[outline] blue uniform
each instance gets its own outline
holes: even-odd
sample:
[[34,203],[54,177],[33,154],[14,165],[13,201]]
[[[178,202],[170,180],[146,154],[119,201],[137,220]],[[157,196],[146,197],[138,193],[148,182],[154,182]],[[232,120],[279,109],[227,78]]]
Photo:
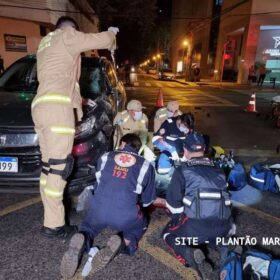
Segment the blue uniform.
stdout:
[[179,153],[183,152],[183,141],[187,135],[185,133],[180,131],[176,123],[176,118],[169,118],[163,123],[158,131],[154,135],[153,139],[153,143],[161,152],[158,162],[158,172],[163,174],[167,173],[172,169],[173,163],[170,158],[175,154],[179,155]]
[[94,195],[90,198],[87,213],[80,227],[80,231],[85,233],[92,240],[104,228],[108,227],[115,231],[122,232],[124,238],[131,241],[128,250],[130,255],[136,251],[138,242],[142,237],[147,226],[147,222],[142,213],[141,206],[146,207],[150,205],[155,198],[155,174],[153,166],[147,161],[136,153],[128,144],[123,150],[118,150],[106,153],[99,159],[97,169],[96,176],[97,182],[94,191]]
[[[192,249],[186,244],[177,244],[176,240],[185,237],[196,237],[198,244],[210,243],[211,246],[216,246],[216,237],[228,237],[233,226],[231,215],[231,204],[227,190],[225,176],[222,170],[216,167],[210,159],[202,157],[203,158],[193,158],[180,166],[174,172],[168,190],[166,198],[166,203],[167,207],[173,215],[171,221],[168,223],[163,232],[163,238],[178,260],[185,264],[186,262],[195,267],[196,265],[192,259]],[[227,246],[218,246],[221,256],[221,264],[227,255]]]

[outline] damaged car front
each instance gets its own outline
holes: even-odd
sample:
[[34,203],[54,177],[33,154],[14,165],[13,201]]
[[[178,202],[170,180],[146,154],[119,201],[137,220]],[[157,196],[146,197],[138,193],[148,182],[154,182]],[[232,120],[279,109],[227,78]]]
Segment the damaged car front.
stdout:
[[[41,168],[41,157],[39,147],[38,138],[35,132],[31,114],[31,104],[36,92],[38,86],[36,66],[36,56],[30,55],[19,60],[10,66],[0,78],[0,191],[5,192],[15,191],[24,193],[38,191],[39,179]],[[95,176],[95,165],[98,157],[111,148],[112,148],[113,118],[122,105],[125,104],[126,96],[125,91],[121,83],[118,82],[112,66],[110,62],[104,58],[93,58],[83,57],[82,62],[81,77],[80,81],[81,93],[83,97],[92,101],[83,106],[84,114],[82,122],[77,123],[75,138],[72,154],[75,158],[75,163],[73,171],[68,184],[68,190],[72,192],[93,183]]]

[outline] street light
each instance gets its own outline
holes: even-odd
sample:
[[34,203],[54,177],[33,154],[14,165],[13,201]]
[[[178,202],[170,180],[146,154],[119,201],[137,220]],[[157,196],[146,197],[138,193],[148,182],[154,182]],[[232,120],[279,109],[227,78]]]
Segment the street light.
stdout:
[[158,54],[156,55],[157,59],[157,70],[158,72],[161,64],[161,54]]

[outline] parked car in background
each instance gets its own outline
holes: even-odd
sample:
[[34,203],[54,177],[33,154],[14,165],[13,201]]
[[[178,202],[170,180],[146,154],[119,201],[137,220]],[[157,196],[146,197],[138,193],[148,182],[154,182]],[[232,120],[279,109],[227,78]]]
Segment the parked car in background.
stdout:
[[[38,142],[38,138],[35,132],[31,114],[31,104],[36,92],[38,85],[35,55],[29,55],[13,63],[3,74],[0,78],[0,191],[34,192],[34,186],[39,186],[39,176],[41,171],[40,152]],[[80,85],[81,95],[85,98],[89,98],[95,101],[93,106],[87,106],[83,107],[84,115],[82,121],[77,124],[74,144],[72,153],[75,159],[75,165],[68,184],[68,190],[71,192],[84,187],[92,183],[95,178],[95,165],[98,158],[102,154],[112,148],[113,123],[113,119],[117,112],[123,110],[126,102],[126,93],[123,84],[118,81],[115,71],[110,61],[105,58],[82,57]]]
[[146,73],[149,74],[156,74],[157,72],[156,68],[155,68],[149,67],[151,68],[147,68]]
[[160,80],[173,80],[175,79],[175,75],[172,71],[171,69],[162,69],[159,71],[158,78]]

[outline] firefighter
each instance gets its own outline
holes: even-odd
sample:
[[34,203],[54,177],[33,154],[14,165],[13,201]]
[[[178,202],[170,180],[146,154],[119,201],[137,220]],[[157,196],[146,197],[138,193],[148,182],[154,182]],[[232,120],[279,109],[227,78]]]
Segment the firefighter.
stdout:
[[[70,241],[69,248],[64,255],[61,264],[61,273],[64,279],[69,279],[74,275],[85,248],[88,253],[93,244],[93,240],[104,228],[108,227],[112,230],[121,233],[124,242],[122,252],[129,255],[133,255],[137,249],[138,243],[145,231],[147,226],[147,221],[141,210],[142,207],[147,207],[152,204],[155,199],[155,174],[153,166],[137,153],[142,145],[140,139],[137,135],[129,133],[123,136],[120,143],[120,149],[106,153],[98,161],[96,176],[97,182],[94,187],[94,193],[89,199],[87,203],[88,207],[84,218],[79,228],[80,232],[75,234]],[[110,238],[105,248],[98,252],[92,261],[92,268],[91,275],[102,268],[114,257],[122,244],[121,238],[114,234]]]
[[75,231],[75,227],[65,225],[65,211],[63,203],[63,195],[67,177],[70,175],[73,165],[73,158],[71,155],[75,131],[75,120],[74,109],[76,110],[78,120],[82,119],[82,100],[78,84],[80,73],[81,52],[93,49],[106,49],[115,48],[115,41],[118,28],[110,27],[107,32],[92,34],[86,34],[79,31],[77,23],[71,17],[60,17],[57,22],[55,31],[51,32],[41,40],[37,53],[37,66],[39,85],[37,94],[32,103],[32,116],[39,139],[39,143],[42,156],[42,171],[40,179],[40,191],[44,209],[44,223],[40,233],[47,237],[67,237]]
[[194,116],[190,113],[186,113],[177,117],[169,118],[162,124],[159,130],[155,133],[152,141],[155,147],[159,149],[161,153],[158,160],[157,169],[158,174],[166,174],[170,172],[173,166],[173,161],[179,160],[179,155],[183,150],[182,144],[187,135],[191,133],[194,129]]
[[177,101],[169,101],[166,107],[165,107],[158,109],[155,115],[154,122],[154,133],[156,133],[159,129],[163,123],[163,122],[169,118],[176,117],[179,115],[182,115],[182,113],[179,109],[179,105]]
[[[227,185],[224,173],[221,169],[215,166],[213,161],[203,155],[206,147],[203,135],[195,132],[187,136],[183,143],[184,149],[184,156],[186,160],[182,165],[175,169],[167,192],[166,205],[172,214],[172,219],[167,225],[163,232],[163,238],[178,260],[186,265],[194,268],[199,272],[202,279],[219,279],[212,269],[209,263],[205,261],[205,256],[198,246],[208,243],[216,247],[216,237],[225,238],[235,233],[235,227],[232,221],[231,212],[231,203],[227,189]],[[227,247],[219,246],[219,250],[221,254],[221,264],[226,259],[228,251]]]
[[148,119],[146,115],[141,111],[145,108],[139,100],[130,100],[127,104],[127,110],[122,111],[117,114],[114,120],[115,129],[114,138],[114,147],[118,148],[117,147],[118,142],[119,144],[119,139],[124,135],[128,133],[133,133],[137,134],[140,138],[142,143],[141,149],[139,150],[139,154],[143,154],[146,160],[153,161],[155,158],[153,151],[148,147],[149,143],[148,123]]

